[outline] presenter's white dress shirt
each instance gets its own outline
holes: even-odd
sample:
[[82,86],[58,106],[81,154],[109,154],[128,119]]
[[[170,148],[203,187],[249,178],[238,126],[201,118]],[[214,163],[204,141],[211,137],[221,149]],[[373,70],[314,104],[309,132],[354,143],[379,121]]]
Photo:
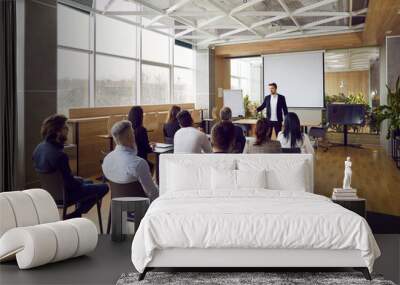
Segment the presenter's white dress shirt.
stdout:
[[271,93],[270,106],[271,110],[271,114],[270,121],[278,121],[277,114],[277,110],[278,94],[272,95]]
[[105,157],[102,166],[103,172],[106,178],[113,182],[123,184],[139,181],[142,186],[144,191],[149,199],[152,201],[159,196],[159,192],[158,188],[152,179],[149,167],[147,162],[136,154],[136,150],[125,146],[117,145],[114,150]]
[[175,133],[174,140],[174,153],[199,153],[203,152],[207,153],[211,153],[212,149],[211,144],[206,134],[193,127],[185,127],[180,129]]

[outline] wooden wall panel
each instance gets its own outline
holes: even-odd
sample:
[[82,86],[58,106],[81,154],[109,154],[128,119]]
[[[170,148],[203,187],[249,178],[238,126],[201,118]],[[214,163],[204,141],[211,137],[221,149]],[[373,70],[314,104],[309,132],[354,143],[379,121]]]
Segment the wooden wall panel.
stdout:
[[278,40],[263,41],[257,42],[236,44],[219,46],[214,47],[216,56],[230,57],[241,56],[261,55],[266,54],[289,52],[317,50],[331,49],[352,48],[365,46],[362,40],[362,32],[356,33],[348,33],[332,35],[309,37],[298,38]]
[[[325,73],[325,91],[327,95],[339,95],[337,94],[342,93],[347,96],[351,93],[356,94],[362,92],[368,99],[369,89],[369,70],[359,71],[337,72],[329,72]],[[340,88],[340,86],[343,80],[343,88]]]
[[218,90],[219,88],[226,89],[230,89],[230,59],[227,59],[220,56],[215,56],[214,60],[215,70],[215,100],[214,105],[216,110],[212,111],[218,115],[219,114],[219,110],[223,107],[223,98],[218,96]]
[[[83,118],[98,117],[114,115],[128,114],[128,113],[132,106],[111,106],[109,107],[105,107],[83,108],[73,108],[69,109],[69,119]],[[179,105],[183,109],[194,109],[195,107],[194,103],[188,103],[184,104],[172,104],[150,105],[141,105],[145,113],[146,112],[153,112],[168,111],[172,105]]]
[[[363,34],[363,40],[365,44],[373,45],[382,44],[384,40],[386,35],[400,35],[400,14],[398,13],[400,10],[400,0],[369,0],[369,3],[365,27]],[[386,34],[387,31],[391,31],[391,33]]]
[[100,161],[103,157],[102,151],[104,152],[108,152],[109,145],[109,141],[105,139],[97,137],[99,135],[105,134],[107,130],[107,125],[108,119],[104,118],[105,119],[97,119],[79,123],[79,147],[78,151],[79,159],[79,175],[84,177],[88,177],[101,172],[101,168]]

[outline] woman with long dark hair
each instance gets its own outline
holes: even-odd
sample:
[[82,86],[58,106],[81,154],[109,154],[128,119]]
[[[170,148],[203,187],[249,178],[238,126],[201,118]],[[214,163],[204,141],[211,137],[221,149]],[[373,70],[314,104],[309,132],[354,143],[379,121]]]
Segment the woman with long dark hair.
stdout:
[[164,139],[165,143],[173,144],[173,141],[175,133],[181,128],[177,119],[177,115],[181,110],[180,106],[174,105],[170,108],[168,115],[167,120],[163,127]]
[[152,148],[150,145],[148,137],[147,130],[143,125],[143,109],[139,106],[135,106],[131,108],[128,114],[128,119],[132,124],[134,132],[137,149],[137,155],[142,158],[148,161],[150,167],[152,170],[152,164],[147,160],[148,154],[152,152]]
[[282,148],[300,148],[301,153],[314,153],[314,151],[310,141],[308,135],[301,132],[301,128],[300,121],[296,113],[290,111],[285,117],[284,123],[284,127],[283,131],[279,132],[277,139],[280,143]]
[[279,141],[274,141],[270,139],[272,128],[270,124],[268,119],[262,118],[257,121],[256,126],[255,135],[256,133],[256,140],[254,143],[250,143],[247,148],[247,153],[281,153],[281,146]]

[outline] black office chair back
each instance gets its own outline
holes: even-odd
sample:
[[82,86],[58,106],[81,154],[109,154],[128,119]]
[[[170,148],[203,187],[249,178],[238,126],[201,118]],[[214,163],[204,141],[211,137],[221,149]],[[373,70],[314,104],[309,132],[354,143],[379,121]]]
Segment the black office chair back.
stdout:
[[322,127],[311,127],[308,134],[309,134],[309,136],[316,138],[324,138],[326,133],[326,129]]
[[169,137],[165,136],[164,137],[164,142],[167,144],[173,144],[174,142],[174,138]]
[[301,153],[301,149],[299,148],[281,148],[282,153]]
[[108,183],[110,187],[111,194],[111,198],[128,197],[147,197],[141,185],[138,181],[135,181],[130,183],[122,184],[113,182],[109,180],[108,179]]
[[39,179],[41,183],[41,187],[45,190],[49,192],[55,201],[57,205],[62,205],[67,202],[66,201],[67,199],[65,191],[64,182],[62,175],[59,171],[54,171],[56,172],[46,173],[42,173],[38,172]]

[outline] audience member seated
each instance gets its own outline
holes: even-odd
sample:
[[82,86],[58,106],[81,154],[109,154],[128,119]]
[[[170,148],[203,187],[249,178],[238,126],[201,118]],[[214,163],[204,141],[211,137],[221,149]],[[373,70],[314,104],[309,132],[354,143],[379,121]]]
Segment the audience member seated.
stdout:
[[148,159],[148,153],[152,153],[153,149],[149,142],[147,130],[143,125],[143,109],[139,106],[133,106],[129,112],[128,116],[128,120],[131,122],[134,132],[137,150],[137,155],[145,160],[149,164],[151,171],[153,168],[153,164]]
[[[93,184],[92,181],[85,180],[80,177],[73,176],[69,165],[69,159],[67,155],[63,150],[68,134],[68,127],[66,124],[67,119],[65,116],[55,114],[44,120],[41,129],[41,133],[43,140],[36,148],[33,153],[33,159],[35,170],[40,173],[52,173],[56,171],[59,171],[63,177],[64,187],[68,194],[69,200],[74,201],[85,199],[86,197],[95,196],[99,199],[102,199],[108,192],[108,184]],[[81,217],[81,215],[87,213],[96,203],[96,199],[88,199],[78,204],[74,212],[67,215],[66,218],[70,218]]]
[[256,133],[256,141],[253,143],[249,143],[246,153],[281,153],[281,145],[279,141],[275,141],[271,140],[271,136],[272,128],[267,118],[262,118],[257,121],[256,126],[255,135]]
[[116,144],[116,148],[105,157],[102,166],[103,172],[107,179],[115,183],[124,184],[130,183],[135,181],[139,181],[145,193],[151,201],[158,197],[158,188],[153,181],[152,178],[149,167],[145,160],[136,154],[134,133],[131,122],[126,120],[124,120],[114,124],[111,130],[112,135]]
[[301,153],[306,153],[313,154],[314,150],[312,146],[309,138],[307,134],[302,133],[301,130],[300,121],[296,113],[290,111],[286,116],[284,122],[284,130],[278,133],[277,139],[280,143],[282,148],[300,148]]
[[230,153],[234,152],[235,144],[235,127],[232,122],[228,121],[222,121],[213,126],[211,133],[211,140],[213,153]]
[[200,152],[211,153],[212,151],[211,144],[206,134],[197,129],[193,127],[193,120],[190,114],[187,110],[183,110],[178,113],[177,117],[179,124],[181,128],[175,133],[174,140],[174,153],[202,153]]
[[[243,153],[244,147],[245,147],[246,139],[244,135],[243,130],[240,126],[234,125],[235,137],[235,141],[234,146],[232,152],[235,153]],[[232,120],[232,112],[230,108],[228,107],[223,107],[220,111],[220,115],[221,121],[226,121],[231,122]]]
[[176,132],[180,129],[179,123],[177,119],[177,115],[181,110],[180,106],[173,105],[170,109],[169,111],[167,120],[163,127],[164,139],[165,143],[172,144],[173,144],[174,136]]

